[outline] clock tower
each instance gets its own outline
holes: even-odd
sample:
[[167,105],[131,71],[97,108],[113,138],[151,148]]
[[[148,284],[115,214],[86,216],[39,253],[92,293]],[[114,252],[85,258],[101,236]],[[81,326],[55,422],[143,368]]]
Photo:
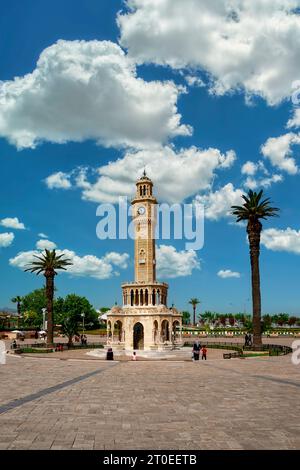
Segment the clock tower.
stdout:
[[156,273],[155,238],[157,201],[153,194],[153,183],[144,170],[143,175],[136,181],[136,192],[131,202],[132,206],[132,215],[134,227],[134,258],[135,274],[133,282],[126,282],[122,284],[122,293],[123,305],[113,307],[107,314],[107,345],[128,351],[137,350],[159,350],[172,347],[176,344],[181,344],[182,315],[174,307],[168,308],[167,302],[168,292],[168,283],[157,281]]
[[143,176],[136,182],[136,194],[131,203],[134,223],[135,247],[135,282],[142,282],[151,283],[156,281],[156,269],[155,246],[156,209],[157,201],[152,193],[153,185],[152,181],[146,176],[146,172],[144,171]]

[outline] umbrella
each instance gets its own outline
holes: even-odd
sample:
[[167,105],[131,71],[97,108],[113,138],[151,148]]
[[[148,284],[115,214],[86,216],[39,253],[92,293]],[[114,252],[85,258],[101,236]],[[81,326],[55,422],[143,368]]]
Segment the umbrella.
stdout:
[[99,317],[101,320],[107,320],[107,314],[104,314]]
[[23,334],[23,332],[19,330],[13,330],[12,333],[21,334]]

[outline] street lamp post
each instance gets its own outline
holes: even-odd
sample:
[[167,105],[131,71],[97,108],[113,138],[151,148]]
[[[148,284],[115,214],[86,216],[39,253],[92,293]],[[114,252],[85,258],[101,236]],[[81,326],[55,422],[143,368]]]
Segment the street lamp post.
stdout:
[[42,308],[43,322],[42,328],[45,332],[46,327],[45,329],[45,321],[46,313],[47,309],[46,308]]
[[85,312],[81,313],[81,316],[83,320],[82,322],[83,334],[85,333],[85,313],[83,313]]

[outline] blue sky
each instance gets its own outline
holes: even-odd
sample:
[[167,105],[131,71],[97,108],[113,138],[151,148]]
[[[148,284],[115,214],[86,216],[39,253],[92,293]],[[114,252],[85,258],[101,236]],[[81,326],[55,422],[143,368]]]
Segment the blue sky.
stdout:
[[[280,209],[280,218],[265,222],[261,251],[261,271],[263,311],[272,313],[284,311],[299,314],[298,295],[300,240],[299,211],[299,174],[298,167],[300,111],[290,97],[300,77],[299,62],[300,20],[288,1],[266,2],[266,11],[253,11],[250,6],[236,7],[237,22],[229,22],[228,2],[224,0],[218,11],[210,7],[210,2],[190,0],[183,2],[162,0],[151,6],[146,0],[132,1],[133,9],[130,13],[123,1],[13,1],[2,4],[0,22],[0,166],[1,170],[0,243],[0,306],[11,306],[10,298],[42,286],[43,279],[22,271],[23,264],[40,240],[55,243],[58,249],[70,251],[77,264],[74,273],[59,275],[57,279],[58,296],[75,292],[89,298],[95,307],[108,306],[121,301],[121,282],[133,279],[133,242],[129,240],[99,240],[96,236],[96,208],[100,202],[114,202],[119,194],[132,195],[135,182],[145,165],[154,182],[160,200],[171,202],[200,202],[206,205],[205,236],[204,249],[187,255],[183,240],[158,241],[161,278],[170,284],[169,301],[182,309],[188,309],[188,298],[197,297],[202,301],[201,309],[223,311],[250,311],[250,270],[245,228],[236,226],[228,215],[229,205],[239,202],[241,192],[262,187]],[[201,22],[200,6],[205,9],[220,36],[205,35],[205,26],[192,25],[195,17]],[[180,32],[176,31],[179,17],[182,21]],[[226,54],[224,50],[224,27],[226,27]],[[284,31],[278,30],[285,15]],[[115,19],[122,8],[119,25]],[[243,47],[250,42],[251,52]]]

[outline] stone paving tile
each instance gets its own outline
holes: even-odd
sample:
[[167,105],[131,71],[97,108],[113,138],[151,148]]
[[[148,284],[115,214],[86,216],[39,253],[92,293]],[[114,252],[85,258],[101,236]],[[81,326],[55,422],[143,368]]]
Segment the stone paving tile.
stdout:
[[99,369],[105,369],[98,374],[27,403],[0,415],[0,449],[159,449],[300,449],[300,409],[299,402],[300,368],[292,365],[289,357],[242,360],[209,360],[205,363],[179,362],[122,362],[111,368],[105,363],[82,361],[74,362],[27,358],[21,359],[9,358],[7,365],[0,368],[0,381],[6,385],[0,389],[0,404],[20,398]]

